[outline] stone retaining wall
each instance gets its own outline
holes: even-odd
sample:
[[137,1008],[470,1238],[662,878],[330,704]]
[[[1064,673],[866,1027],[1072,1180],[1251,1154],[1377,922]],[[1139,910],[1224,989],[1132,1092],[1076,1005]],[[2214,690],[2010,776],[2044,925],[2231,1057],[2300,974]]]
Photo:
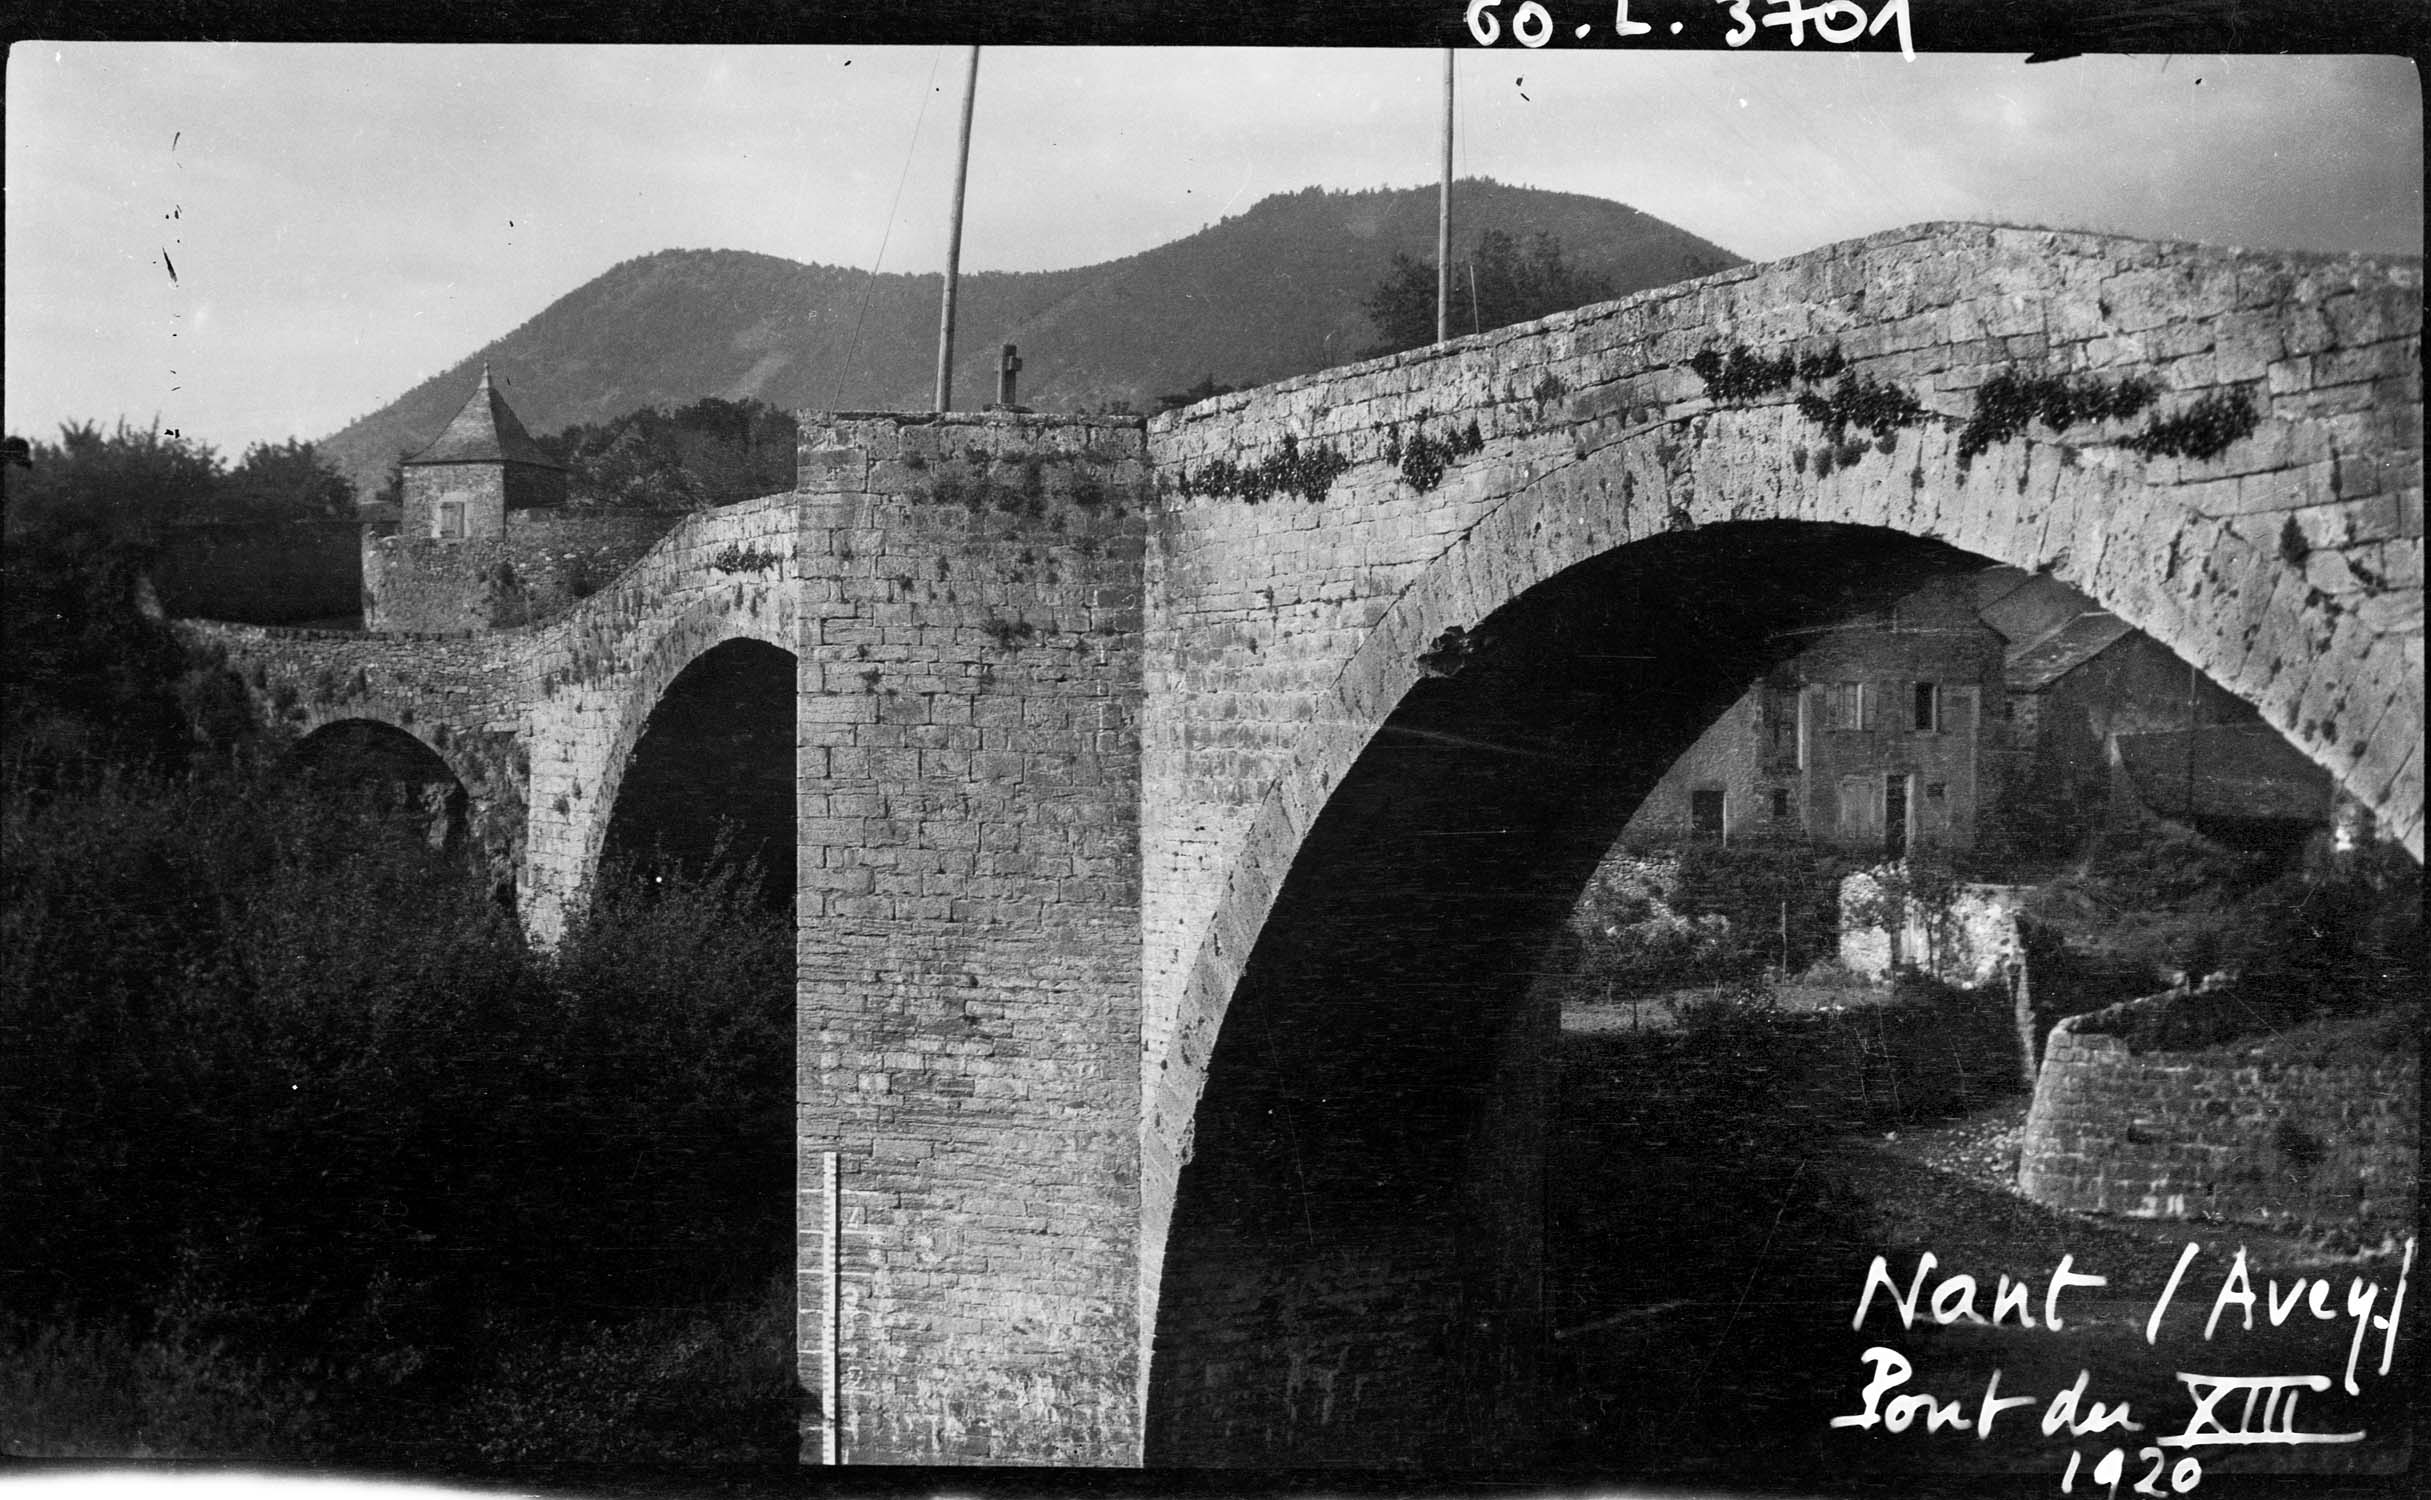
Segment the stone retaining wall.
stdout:
[[444,541],[412,534],[366,535],[362,545],[363,608],[367,630],[458,633],[521,625],[549,615],[601,589],[641,558],[682,518],[669,513],[595,514],[549,510],[508,511],[504,536]]
[[2272,1044],[2231,1045],[2198,1053],[2136,1052],[2122,1038],[2091,1031],[2132,1008],[2165,1005],[2173,996],[2156,996],[2065,1020],[2052,1031],[2025,1132],[2019,1184],[2028,1197],[2052,1207],[2146,1218],[2213,1219],[2262,1224],[2355,1224],[2401,1228],[2414,1222],[2419,1176],[2419,1053],[2410,1051],[2365,1062],[2287,1060],[2272,1056]]

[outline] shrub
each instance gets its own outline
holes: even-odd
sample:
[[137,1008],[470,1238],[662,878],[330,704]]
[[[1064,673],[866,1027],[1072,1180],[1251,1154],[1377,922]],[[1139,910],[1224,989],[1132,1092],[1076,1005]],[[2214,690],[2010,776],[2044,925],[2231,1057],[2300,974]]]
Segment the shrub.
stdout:
[[124,1328],[131,1354],[79,1355],[78,1369],[178,1352],[197,1387],[307,1360],[332,1372],[314,1388],[358,1405],[461,1378],[487,1320],[507,1311],[557,1321],[733,1295],[786,1261],[791,1221],[791,926],[736,895],[736,875],[603,893],[551,963],[535,958],[477,870],[432,851],[413,820],[385,818],[362,798],[280,777],[225,774],[172,782],[131,775],[39,799],[13,786],[0,806],[0,916],[12,950],[0,986],[0,1193],[9,1206],[0,1273],[10,1311],[33,1326]]
[[11,1457],[188,1459],[265,1458],[297,1459],[318,1456],[323,1447],[313,1389],[294,1375],[278,1373],[265,1361],[234,1356],[218,1341],[199,1340],[183,1328],[153,1338],[138,1338],[123,1324],[104,1326],[49,1325],[0,1328],[0,1412],[6,1416],[0,1451]]

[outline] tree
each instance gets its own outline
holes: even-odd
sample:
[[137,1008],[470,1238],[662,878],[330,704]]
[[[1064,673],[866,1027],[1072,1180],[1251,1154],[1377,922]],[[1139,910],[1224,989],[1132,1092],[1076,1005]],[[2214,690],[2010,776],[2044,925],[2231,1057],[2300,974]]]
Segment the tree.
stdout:
[[753,399],[738,401],[707,397],[679,409],[644,408],[598,424],[578,424],[538,439],[541,447],[569,470],[569,497],[575,505],[617,510],[680,510],[701,508],[786,490],[793,484],[798,429],[792,415]]
[[[1546,233],[1533,234],[1524,244],[1503,230],[1489,229],[1480,234],[1469,256],[1453,265],[1450,305],[1450,332],[1455,336],[1523,322],[1609,298],[1607,283],[1570,265],[1558,240]],[[1382,337],[1370,356],[1420,347],[1435,342],[1436,277],[1433,266],[1397,252],[1387,276],[1368,296],[1363,307]]]
[[31,443],[26,466],[7,465],[5,498],[6,534],[12,544],[35,536],[93,544],[156,544],[169,522],[206,514],[224,477],[221,460],[211,448],[157,427],[136,430],[122,421],[107,434],[94,422],[63,424],[59,444]]
[[247,449],[241,462],[222,481],[216,508],[229,519],[274,521],[353,518],[356,492],[352,483],[321,459],[312,443],[291,440],[280,444],[256,443]]

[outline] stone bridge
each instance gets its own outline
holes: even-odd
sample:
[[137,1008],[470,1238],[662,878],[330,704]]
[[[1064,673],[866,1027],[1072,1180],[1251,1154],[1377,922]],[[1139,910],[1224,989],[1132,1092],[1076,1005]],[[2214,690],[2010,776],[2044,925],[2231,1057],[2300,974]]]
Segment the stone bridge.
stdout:
[[204,625],[264,703],[303,731],[363,718],[415,735],[461,779],[540,939],[575,911],[651,708],[689,663],[744,637],[793,656],[803,1381],[835,1389],[835,1451],[848,1462],[1463,1462],[1520,1440],[1537,1325],[1536,1140],[1547,1012],[1527,983],[1532,957],[1646,787],[1769,660],[1770,643],[1985,559],[2056,574],[2257,707],[2419,860],[2423,830],[2420,263],[2293,257],[1978,225],[1931,224],[1135,421],[995,414],[806,416],[798,490],[693,518],[617,584],[549,623],[467,638],[309,636]]

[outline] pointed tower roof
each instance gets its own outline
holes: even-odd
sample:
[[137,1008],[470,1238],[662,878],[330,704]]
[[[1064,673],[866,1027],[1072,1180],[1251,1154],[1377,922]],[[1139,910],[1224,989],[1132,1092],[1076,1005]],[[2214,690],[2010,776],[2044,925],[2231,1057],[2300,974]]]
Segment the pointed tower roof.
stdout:
[[536,443],[494,385],[489,366],[485,363],[478,388],[435,440],[403,462],[409,465],[481,462],[512,462],[554,469],[563,468]]

